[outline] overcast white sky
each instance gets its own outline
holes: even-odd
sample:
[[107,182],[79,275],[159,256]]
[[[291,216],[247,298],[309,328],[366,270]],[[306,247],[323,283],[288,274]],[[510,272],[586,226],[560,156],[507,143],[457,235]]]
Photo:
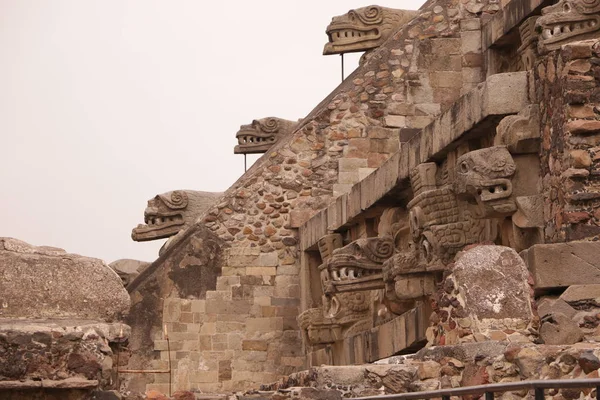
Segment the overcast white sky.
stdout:
[[[110,262],[123,257],[153,261],[163,241],[136,243],[130,239],[131,228],[142,222],[146,201],[158,193],[178,189],[225,191],[243,172],[243,156],[233,154],[236,130],[253,119],[270,116],[294,119],[302,118],[340,83],[340,56],[321,56],[326,39],[325,29],[332,17],[371,3],[354,0],[259,0],[219,1],[165,0],[0,0],[0,236],[15,237],[36,245],[50,245]],[[378,5],[416,10],[423,1],[379,0]],[[357,66],[358,55],[346,55],[346,75]]]

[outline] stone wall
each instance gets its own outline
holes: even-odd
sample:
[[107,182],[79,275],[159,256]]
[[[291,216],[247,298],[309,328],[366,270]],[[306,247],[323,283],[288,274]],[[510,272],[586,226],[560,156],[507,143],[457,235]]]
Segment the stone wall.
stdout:
[[600,187],[598,183],[598,177],[600,173],[600,120],[598,122],[600,98],[600,67],[598,63],[600,52],[600,44],[597,39],[565,45],[561,50],[553,51],[535,67],[536,79],[540,83],[536,92],[539,99],[542,118],[542,161],[545,202],[544,214],[546,222],[545,233],[547,241],[556,242],[596,237],[600,232]]
[[[480,25],[476,15],[462,9],[455,0],[424,5],[419,17],[409,23],[378,49],[329,96],[306,117],[294,133],[282,139],[249,169],[204,216],[204,226],[227,244],[221,274],[216,281],[216,290],[209,290],[203,298],[194,296],[183,298],[176,293],[161,292],[165,299],[147,303],[148,307],[164,307],[164,321],[153,320],[154,345],[164,361],[166,357],[160,331],[163,323],[171,333],[183,335],[172,355],[176,388],[215,391],[235,390],[261,384],[303,368],[306,364],[299,327],[296,318],[300,312],[300,269],[297,228],[316,212],[326,208],[333,198],[349,191],[353,185],[372,172],[399,150],[400,143],[408,140],[459,97],[483,80]],[[165,391],[166,383],[158,376],[148,388]],[[135,337],[137,324],[132,324]],[[449,57],[435,57],[441,53]]]
[[[249,393],[236,397],[240,399],[286,399],[290,398],[335,399],[453,388],[494,383],[516,382],[529,379],[562,379],[597,378],[600,365],[598,348],[591,344],[582,344],[578,346],[557,346],[492,342],[466,344],[459,346],[444,346],[425,349],[414,355],[393,357],[375,364],[356,366],[320,366],[291,376],[273,385],[265,386],[260,394]],[[546,398],[562,399],[595,398],[595,388],[581,389],[546,389]],[[533,398],[533,391],[521,390],[495,395],[503,399]]]

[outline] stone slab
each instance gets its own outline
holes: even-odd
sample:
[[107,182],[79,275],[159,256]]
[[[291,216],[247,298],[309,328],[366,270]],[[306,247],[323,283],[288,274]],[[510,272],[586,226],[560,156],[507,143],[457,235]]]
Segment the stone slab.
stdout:
[[76,318],[103,321],[119,320],[129,311],[130,299],[118,275],[101,260],[68,253],[54,248],[33,246],[13,238],[0,238],[0,276],[4,276],[0,283],[0,301],[2,317],[57,318]]
[[573,285],[592,284],[600,284],[600,243],[596,242],[573,241],[568,243],[542,244],[535,245],[521,253],[534,279],[534,287],[537,293],[543,293],[552,289],[563,288]]

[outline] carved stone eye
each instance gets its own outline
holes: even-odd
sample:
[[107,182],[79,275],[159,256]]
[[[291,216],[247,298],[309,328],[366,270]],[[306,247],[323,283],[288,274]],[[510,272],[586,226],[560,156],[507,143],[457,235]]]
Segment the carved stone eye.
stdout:
[[182,193],[178,191],[174,191],[171,195],[171,202],[177,205],[181,204],[183,201],[183,197]]
[[467,162],[466,161],[462,161],[464,162],[461,162],[459,167],[461,172],[463,173],[467,173],[469,170],[469,166]]

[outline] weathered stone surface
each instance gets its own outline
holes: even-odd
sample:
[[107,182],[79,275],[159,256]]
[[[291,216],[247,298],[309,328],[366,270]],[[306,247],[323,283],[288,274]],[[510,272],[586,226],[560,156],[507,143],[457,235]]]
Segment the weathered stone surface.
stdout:
[[126,342],[130,332],[130,327],[122,323],[109,323],[85,320],[67,319],[12,319],[0,318],[0,398],[4,398],[2,389],[11,389],[15,390],[29,388],[31,379],[46,388],[73,389],[108,388],[113,367],[114,346]]
[[148,205],[144,212],[144,220],[145,224],[140,224],[132,230],[132,239],[135,241],[148,241],[171,237],[183,231],[193,225],[200,216],[213,205],[222,194],[218,192],[208,192],[184,190],[177,190],[157,195],[148,201]]
[[583,334],[576,323],[570,318],[559,312],[555,312],[545,319],[540,328],[540,337],[547,345],[571,344],[579,342],[583,338]]
[[330,41],[325,46],[323,54],[327,55],[368,50],[379,46],[386,41],[389,36],[401,26],[417,16],[418,12],[410,10],[403,10],[393,9],[374,5],[351,10],[346,14],[334,17],[331,22],[326,31]]
[[567,288],[559,298],[568,303],[577,305],[586,302],[594,303],[600,306],[600,284],[584,284],[580,285],[572,285]]
[[500,246],[477,246],[460,255],[452,270],[456,286],[464,301],[464,308],[481,330],[492,327],[498,324],[502,325],[505,318],[529,322],[533,317],[531,302],[529,295],[528,272],[522,260],[513,249]]
[[534,279],[534,286],[537,292],[542,292],[554,288],[567,287],[572,285],[600,283],[600,248],[600,243],[575,241],[566,243],[546,244],[538,244],[521,253]]
[[76,318],[109,321],[121,319],[129,310],[130,301],[118,275],[101,260],[68,253],[54,249],[33,246],[13,238],[0,238],[0,273],[4,278],[0,281],[0,301],[3,317],[58,318]]
[[538,316],[542,318],[548,315],[551,315],[555,313],[561,313],[569,318],[573,318],[577,312],[577,311],[561,298],[544,298],[538,301],[537,306]]
[[122,280],[125,287],[142,272],[151,263],[142,261],[129,259],[119,259],[109,264],[109,267],[113,269],[119,276]]
[[268,117],[259,119],[253,120],[251,124],[242,125],[236,135],[238,142],[234,149],[234,154],[257,154],[264,153],[275,144],[284,136],[291,133],[299,123],[298,121],[292,121],[274,117]]

